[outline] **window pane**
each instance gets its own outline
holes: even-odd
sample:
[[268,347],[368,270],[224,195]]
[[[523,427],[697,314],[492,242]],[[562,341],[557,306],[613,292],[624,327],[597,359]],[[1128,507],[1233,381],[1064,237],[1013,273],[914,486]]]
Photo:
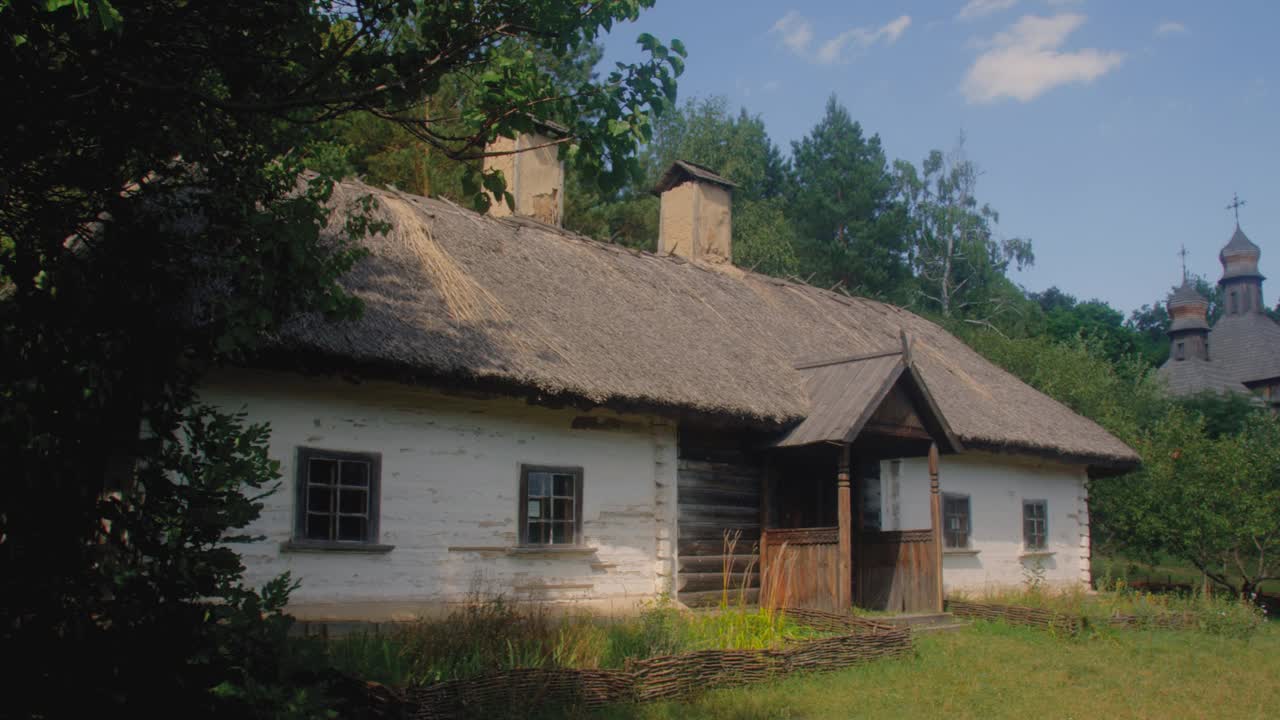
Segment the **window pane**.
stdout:
[[369,483],[369,474],[370,468],[367,463],[346,461],[341,463],[341,482],[345,485],[353,485],[367,487]]
[[546,502],[544,499],[530,499],[527,503],[527,519],[545,519],[543,508]]
[[340,511],[343,513],[354,513],[365,514],[367,511],[367,500],[368,494],[366,490],[358,489],[348,489],[344,488],[339,491],[340,495]]
[[336,473],[337,462],[332,460],[322,459],[312,459],[309,461],[307,481],[311,484],[333,484]]
[[527,529],[527,533],[526,544],[545,544],[548,540],[548,529],[549,523],[542,521],[529,521]]
[[332,489],[328,487],[318,487],[310,486],[307,490],[307,510],[314,512],[329,513],[332,509]]
[[330,528],[330,515],[324,515],[308,514],[306,518],[306,538],[313,540],[327,540],[331,539],[329,534]]
[[557,474],[553,476],[554,478],[554,494],[558,496],[567,497],[572,497],[574,494],[574,476],[566,474]]
[[572,543],[574,539],[573,534],[573,522],[552,522],[553,534],[551,542],[557,544],[565,544]]
[[557,498],[553,502],[552,508],[553,512],[552,519],[559,521],[574,520],[574,501],[570,499]]
[[367,537],[367,522],[364,517],[340,516],[338,520],[338,540],[349,541],[364,541]]
[[550,474],[543,472],[530,472],[528,475],[528,494],[530,497],[550,495],[551,485]]

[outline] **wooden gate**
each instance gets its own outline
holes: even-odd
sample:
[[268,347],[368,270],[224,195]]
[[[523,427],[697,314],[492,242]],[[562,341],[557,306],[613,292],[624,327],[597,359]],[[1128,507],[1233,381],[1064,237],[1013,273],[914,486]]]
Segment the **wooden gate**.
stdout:
[[837,607],[836,585],[838,574],[838,529],[833,527],[824,528],[770,529],[763,533],[761,545],[761,581],[760,604],[766,607],[796,607],[838,612],[845,609]]
[[933,533],[928,529],[861,533],[855,542],[855,603],[863,608],[899,612],[934,612],[937,593],[938,572]]

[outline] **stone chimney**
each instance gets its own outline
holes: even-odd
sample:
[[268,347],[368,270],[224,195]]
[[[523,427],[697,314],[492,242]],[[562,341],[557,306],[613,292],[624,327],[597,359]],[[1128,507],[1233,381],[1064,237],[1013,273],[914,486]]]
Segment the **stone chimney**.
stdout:
[[500,137],[486,147],[486,152],[499,152],[508,154],[486,157],[483,163],[484,170],[498,169],[502,172],[514,201],[514,212],[505,202],[496,201],[491,204],[489,214],[496,217],[515,215],[529,217],[550,225],[560,226],[562,221],[564,193],[564,166],[558,155],[560,145],[552,144],[561,135],[554,126],[540,123],[537,131],[520,135],[515,139]]
[[736,185],[706,168],[686,161],[676,161],[666,171],[652,192],[661,198],[657,254],[672,254],[692,260],[713,263],[729,263],[732,259],[731,191]]

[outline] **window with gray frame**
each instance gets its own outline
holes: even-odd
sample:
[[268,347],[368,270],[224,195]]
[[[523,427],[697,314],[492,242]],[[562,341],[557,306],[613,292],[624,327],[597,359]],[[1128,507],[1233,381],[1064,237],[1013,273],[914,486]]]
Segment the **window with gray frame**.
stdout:
[[302,447],[297,450],[297,514],[295,536],[297,540],[319,543],[376,543],[378,539],[380,464],[380,454],[335,451]]
[[1026,550],[1043,550],[1047,548],[1047,500],[1023,500],[1024,546]]
[[943,523],[944,547],[950,549],[967,549],[969,545],[971,529],[970,510],[970,498],[966,495],[943,493]]
[[583,470],[579,467],[560,467],[521,465],[519,492],[520,499],[519,520],[520,543],[527,546],[562,545],[580,545],[582,541],[582,508]]

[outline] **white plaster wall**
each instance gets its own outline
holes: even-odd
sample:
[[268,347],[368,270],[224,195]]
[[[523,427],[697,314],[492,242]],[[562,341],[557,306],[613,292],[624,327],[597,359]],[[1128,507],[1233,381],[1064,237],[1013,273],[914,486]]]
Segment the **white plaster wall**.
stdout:
[[[474,588],[539,602],[586,604],[605,611],[621,611],[668,588],[673,567],[676,449],[674,425],[656,417],[533,407],[514,399],[483,399],[441,394],[397,384],[308,378],[284,373],[240,371],[212,375],[202,386],[201,398],[230,410],[246,409],[251,420],[271,422],[271,456],[281,462],[282,484],[250,531],[267,539],[240,548],[250,583],[258,585],[286,570],[303,584],[292,596],[291,611],[303,619],[408,619],[464,598]],[[282,550],[294,528],[295,451],[298,446],[382,453],[380,542],[396,546],[385,555]],[[584,469],[583,530],[590,554],[527,556],[506,552],[517,544],[519,464],[580,466]],[[611,429],[572,429],[573,418],[587,415],[621,422]]]
[[[1023,585],[1037,560],[1044,568],[1044,580],[1051,585],[1064,586],[1089,583],[1089,551],[1086,470],[1083,466],[1044,462],[1029,458],[979,453],[941,457],[939,479],[941,491],[969,495],[971,506],[971,548],[977,553],[961,554],[944,551],[944,589],[974,593]],[[881,466],[886,529],[930,528],[929,483],[926,458],[909,458],[898,461],[898,527],[891,526],[894,478],[890,460]],[[1049,556],[1035,557],[1027,555],[1023,546],[1022,500],[1047,500]]]

